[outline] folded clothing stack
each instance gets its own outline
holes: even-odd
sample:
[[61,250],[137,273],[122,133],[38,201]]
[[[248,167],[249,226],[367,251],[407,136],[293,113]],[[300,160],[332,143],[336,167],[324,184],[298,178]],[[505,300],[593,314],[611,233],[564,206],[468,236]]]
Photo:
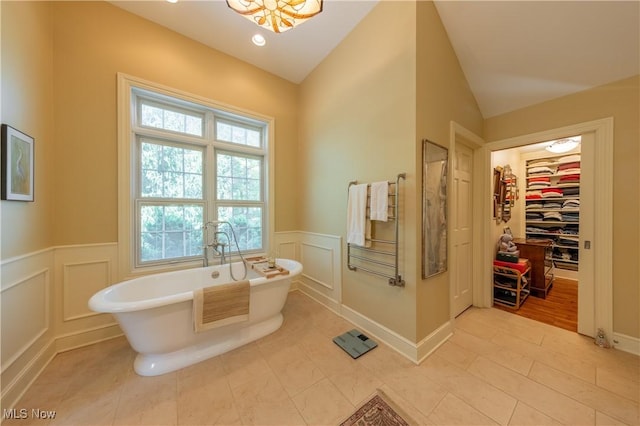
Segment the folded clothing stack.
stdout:
[[520,272],[520,273],[524,273],[529,267],[529,260],[527,259],[520,258],[517,263],[507,262],[496,260],[493,261],[494,268],[507,268],[514,269]]

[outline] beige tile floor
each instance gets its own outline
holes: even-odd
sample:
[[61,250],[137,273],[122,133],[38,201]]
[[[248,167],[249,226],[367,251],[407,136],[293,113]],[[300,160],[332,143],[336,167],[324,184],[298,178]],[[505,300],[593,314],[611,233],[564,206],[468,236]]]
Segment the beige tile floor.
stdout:
[[457,319],[454,335],[418,367],[383,344],[354,361],[330,340],[354,326],[299,292],[291,292],[284,310],[285,322],[280,330],[254,343],[179,371],[156,377],[139,377],[132,369],[134,354],[123,337],[57,355],[19,403],[17,408],[56,410],[54,420],[7,420],[2,424],[75,425],[228,425],[245,424],[296,425],[336,425],[377,388],[383,389],[420,424],[466,425],[497,424],[545,425],[549,424],[588,425],[639,424],[640,364],[638,357],[616,350],[599,348],[588,338],[495,309],[469,309]]

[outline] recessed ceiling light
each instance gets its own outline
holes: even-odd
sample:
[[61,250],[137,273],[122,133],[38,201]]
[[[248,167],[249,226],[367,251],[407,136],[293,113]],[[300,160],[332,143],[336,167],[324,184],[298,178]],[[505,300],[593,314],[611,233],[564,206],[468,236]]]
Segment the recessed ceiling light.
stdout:
[[266,43],[266,39],[260,34],[256,34],[252,37],[252,41],[255,45],[260,46],[264,46]]
[[177,0],[166,0],[167,2],[172,3],[176,3],[179,1]]

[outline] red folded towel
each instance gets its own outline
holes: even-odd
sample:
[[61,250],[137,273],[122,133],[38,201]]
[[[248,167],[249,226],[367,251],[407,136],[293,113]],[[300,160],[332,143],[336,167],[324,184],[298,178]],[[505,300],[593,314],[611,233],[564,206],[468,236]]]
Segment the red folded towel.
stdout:
[[503,262],[505,261],[494,260],[493,262],[494,266],[509,268],[518,270],[519,272],[524,273],[529,266],[529,261],[528,259],[520,258],[518,262],[519,263]]
[[580,174],[568,174],[570,175],[565,175],[560,178],[559,180],[560,182],[573,181],[580,181]]

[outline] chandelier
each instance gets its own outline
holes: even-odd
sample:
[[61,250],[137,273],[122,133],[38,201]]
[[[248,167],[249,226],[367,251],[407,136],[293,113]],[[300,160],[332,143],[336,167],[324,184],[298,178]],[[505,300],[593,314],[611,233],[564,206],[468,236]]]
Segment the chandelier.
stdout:
[[288,30],[304,22],[322,11],[322,0],[226,0],[228,6],[235,11],[260,26],[276,33],[280,33]]

